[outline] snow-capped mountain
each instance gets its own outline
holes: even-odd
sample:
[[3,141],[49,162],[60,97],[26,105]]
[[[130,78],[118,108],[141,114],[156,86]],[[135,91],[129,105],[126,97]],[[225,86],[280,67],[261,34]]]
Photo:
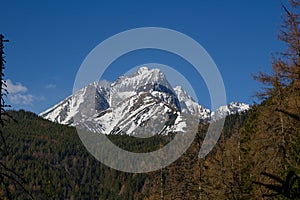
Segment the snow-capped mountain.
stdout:
[[241,103],[232,103],[226,106],[223,106],[213,112],[203,107],[193,100],[180,86],[172,87],[162,72],[158,69],[149,69],[146,67],[141,67],[135,73],[130,76],[121,76],[111,84],[105,81],[95,82],[81,89],[49,109],[39,114],[44,118],[59,123],[78,127],[105,134],[119,134],[138,135],[141,137],[147,137],[154,134],[166,134],[169,132],[184,132],[187,128],[187,115],[195,117],[201,121],[217,120],[231,114],[244,111],[249,109],[249,105]]
[[[41,113],[40,112],[40,116],[51,121],[67,125],[74,125],[74,118],[87,118],[97,113],[105,110],[110,107],[108,102],[109,96],[109,87],[97,83],[93,83],[79,90],[72,95],[68,97],[52,107]],[[90,98],[94,96],[95,100]]]
[[231,102],[230,104],[223,106],[220,107],[211,113],[211,119],[214,121],[227,116],[230,115],[243,112],[250,109],[250,106],[248,104],[237,102]]
[[182,112],[188,113],[193,115],[198,114],[201,120],[206,120],[210,118],[210,114],[211,114],[210,110],[203,107],[193,100],[193,98],[186,93],[181,86],[176,86],[174,89],[175,92],[178,98]]
[[110,103],[111,107],[115,107],[122,101],[130,97],[146,92],[150,93],[154,96],[168,103],[176,106],[179,111],[180,109],[179,102],[175,93],[173,89],[163,73],[158,69],[153,69],[149,70],[147,67],[141,67],[132,75],[127,77],[123,76],[119,77],[116,81],[111,84],[110,91]]

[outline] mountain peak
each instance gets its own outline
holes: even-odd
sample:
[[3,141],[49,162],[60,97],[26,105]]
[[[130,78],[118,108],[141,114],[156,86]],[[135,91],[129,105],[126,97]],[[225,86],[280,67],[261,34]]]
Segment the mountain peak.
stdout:
[[250,109],[250,105],[248,104],[243,103],[239,102],[232,102],[227,105],[221,106],[219,108],[212,112],[212,119],[214,120],[218,120],[218,119],[226,117],[226,116],[238,113],[241,113],[246,111]]
[[148,66],[141,66],[137,71],[138,74],[147,73],[162,73],[160,69],[157,68],[149,69]]
[[150,69],[146,66],[143,66],[139,68],[133,75],[129,76],[129,78],[136,77],[142,78],[147,78],[147,79],[152,81],[153,82],[165,81],[166,79],[165,75],[162,73],[160,69],[156,68]]
[[180,91],[183,91],[183,88],[180,86],[176,86],[175,85],[174,90]]
[[176,132],[177,128],[183,127],[187,119],[183,117],[189,115],[197,117],[201,122],[207,122],[216,120],[249,109],[249,105],[237,102],[233,102],[212,112],[199,104],[180,86],[172,87],[163,73],[163,72],[156,68],[150,70],[147,66],[143,66],[130,76],[122,76],[112,83],[104,80],[92,83],[81,89],[51,108],[39,115],[45,118],[63,124],[71,125],[97,132],[108,134],[140,134],[142,129],[155,130],[152,134],[158,133],[161,134],[166,133],[171,130]]
[[101,86],[106,87],[110,87],[111,84],[112,83],[104,79],[102,80],[101,80],[97,83]]
[[150,69],[146,66],[142,66],[144,67],[141,67],[134,73],[132,75],[119,77],[117,81],[115,81],[112,85],[116,90],[117,92],[121,92],[130,90],[131,91],[136,90],[136,88],[145,87],[143,86],[157,84],[162,85],[170,89],[172,88],[165,76],[158,68]]
[[195,100],[181,87],[183,86],[177,86],[173,88],[178,97],[179,100],[182,101],[187,101],[185,100],[189,99],[193,101]]
[[146,73],[150,70],[149,69],[147,66],[143,66],[139,68],[137,72],[139,74]]
[[181,95],[188,96],[186,92],[187,91],[183,91],[185,90],[181,87],[183,86],[177,86],[173,88],[174,90],[174,92],[175,90],[177,94]]

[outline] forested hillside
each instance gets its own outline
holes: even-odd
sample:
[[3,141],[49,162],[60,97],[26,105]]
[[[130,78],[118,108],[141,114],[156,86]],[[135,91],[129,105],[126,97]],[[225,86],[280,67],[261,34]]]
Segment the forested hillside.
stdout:
[[[138,174],[120,172],[104,165],[91,156],[80,141],[75,128],[47,121],[33,113],[22,110],[4,112],[2,102],[1,111],[6,115],[0,120],[6,122],[1,124],[0,165],[0,199],[146,199],[150,200],[165,199],[209,199],[213,200],[232,199],[248,200],[255,199],[300,199],[300,26],[300,0],[291,0],[289,8],[282,5],[285,15],[279,38],[287,46],[286,50],[274,55],[272,61],[272,70],[270,74],[260,73],[254,78],[262,83],[262,90],[257,92],[258,103],[253,105],[248,111],[226,117],[222,133],[216,146],[205,158],[199,158],[198,154],[209,124],[205,123],[199,123],[197,134],[191,146],[177,161],[166,167],[155,172]],[[163,136],[157,135],[148,139],[135,138],[124,135],[108,135],[109,139],[121,148],[134,152],[149,152],[162,147],[172,139],[173,135]]]
[[[198,159],[199,146],[204,136],[207,124],[199,126],[199,133],[193,144],[185,154],[177,161],[166,168],[159,171],[146,174],[133,174],[120,172],[105,166],[99,162],[88,153],[81,142],[78,136],[75,128],[62,125],[45,120],[32,113],[21,110],[8,112],[16,121],[11,120],[6,126],[4,132],[7,137],[8,155],[1,161],[25,179],[24,187],[30,192],[35,199],[148,199],[157,199],[162,197],[167,199],[180,198],[198,198],[205,189],[200,186],[208,187],[207,182],[203,181],[205,178],[205,169],[206,165],[211,165],[207,159],[207,164]],[[158,136],[147,139],[138,139],[128,136],[119,136],[115,135],[109,137],[114,143],[126,149],[136,152],[143,152],[152,151],[167,143],[171,138],[164,136]],[[229,116],[225,127],[227,138],[231,137],[230,129],[234,126],[235,121],[242,124],[248,114]],[[11,181],[8,188],[12,191],[13,198],[23,199],[29,197],[22,189]],[[200,178],[201,173],[203,173],[202,181]],[[5,191],[1,191],[2,195],[5,195]]]
[[[169,166],[158,171],[145,174],[135,174],[120,172],[105,166],[99,162],[88,153],[79,139],[75,128],[54,123],[43,119],[32,113],[23,111],[10,111],[9,113],[17,122],[11,120],[5,127],[5,134],[7,136],[8,156],[1,161],[25,179],[24,186],[35,199],[262,199],[264,195],[277,194],[273,197],[284,197],[288,199],[296,199],[299,195],[300,183],[298,167],[299,161],[299,131],[290,134],[289,138],[294,139],[282,144],[284,137],[278,138],[270,132],[264,132],[263,126],[267,128],[266,122],[260,123],[261,118],[271,120],[271,117],[265,118],[265,110],[269,108],[269,101],[245,113],[228,116],[220,140],[212,152],[204,159],[199,159],[198,155],[202,141],[206,133],[207,125],[200,123],[197,136],[188,151],[175,162]],[[123,148],[137,152],[143,152],[152,151],[167,143],[172,138],[159,136],[147,139],[138,139],[127,136],[115,136],[108,136],[113,142]],[[8,181],[10,191],[13,195],[12,199],[22,199],[31,198],[21,188],[12,181]],[[3,198],[6,193],[1,185]],[[297,128],[296,122],[292,128]]]
[[[11,121],[5,128],[5,133],[7,136],[7,146],[9,146],[9,154],[2,160],[6,165],[17,173],[22,175],[25,180],[25,187],[32,194],[35,199],[132,199],[134,195],[140,193],[146,178],[145,174],[126,174],[109,168],[103,165],[95,159],[86,151],[77,134],[76,129],[47,121],[30,112],[21,111],[15,112],[9,112],[17,122]],[[15,188],[12,181],[9,189],[13,190],[13,199],[18,198],[19,199],[30,198],[19,188]],[[134,145],[127,143],[132,151],[136,148],[147,151],[147,148],[153,148],[155,145],[155,137],[153,141],[140,145]],[[116,144],[120,138],[113,137]],[[122,137],[122,141],[126,143],[126,137]],[[2,194],[6,192],[2,191]]]

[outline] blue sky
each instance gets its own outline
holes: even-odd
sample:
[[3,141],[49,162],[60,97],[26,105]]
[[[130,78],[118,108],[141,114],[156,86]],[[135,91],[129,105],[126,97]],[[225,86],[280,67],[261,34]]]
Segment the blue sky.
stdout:
[[[176,30],[190,36],[204,47],[216,63],[223,78],[226,90],[228,102],[237,101],[252,103],[255,91],[259,90],[260,85],[252,79],[252,75],[260,71],[270,71],[271,53],[282,50],[284,46],[277,38],[279,31],[282,13],[279,1],[261,1],[257,0],[247,1],[234,0],[220,1],[67,1],[19,1],[12,0],[1,2],[0,22],[0,31],[10,42],[5,45],[6,58],[7,62],[4,78],[9,79],[9,84],[11,88],[10,103],[16,109],[23,108],[38,113],[42,111],[68,96],[72,94],[73,85],[77,71],[85,58],[94,47],[109,37],[125,30],[142,27],[162,27]],[[174,67],[186,77],[196,89],[196,94],[200,103],[210,108],[210,99],[204,83],[200,81],[196,87],[193,81],[194,72],[183,62],[164,52],[154,51],[145,51],[136,53],[121,58],[108,68],[103,77],[111,81],[137,65],[147,63],[161,63]]]

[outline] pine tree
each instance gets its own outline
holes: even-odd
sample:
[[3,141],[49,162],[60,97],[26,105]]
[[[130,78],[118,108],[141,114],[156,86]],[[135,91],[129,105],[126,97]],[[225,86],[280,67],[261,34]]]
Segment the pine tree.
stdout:
[[1,96],[0,109],[0,122],[1,130],[0,128],[1,143],[3,143],[4,147],[1,151],[2,153],[7,154],[7,146],[5,141],[5,137],[3,131],[7,115],[6,108],[11,106],[9,105],[7,105],[5,101],[5,97],[7,96],[8,92],[6,83],[4,79],[4,75],[5,63],[6,63],[5,59],[4,46],[4,42],[9,42],[9,40],[5,40],[3,35],[1,33],[0,36],[0,61],[1,65],[0,70],[0,92]]
[[[1,97],[0,104],[0,134],[1,142],[0,147],[1,147],[0,151],[1,157],[8,156],[8,146],[6,142],[6,137],[5,128],[6,124],[11,117],[5,110],[11,106],[6,103],[5,98],[8,94],[7,86],[4,77],[5,62],[4,43],[10,40],[5,40],[3,35],[0,33],[0,61],[1,65],[0,70],[0,99]],[[14,193],[20,188],[27,194],[30,199],[32,196],[25,187],[25,181],[17,172],[7,165],[4,159],[0,159],[0,192],[4,192],[6,198],[10,199],[14,199]]]

